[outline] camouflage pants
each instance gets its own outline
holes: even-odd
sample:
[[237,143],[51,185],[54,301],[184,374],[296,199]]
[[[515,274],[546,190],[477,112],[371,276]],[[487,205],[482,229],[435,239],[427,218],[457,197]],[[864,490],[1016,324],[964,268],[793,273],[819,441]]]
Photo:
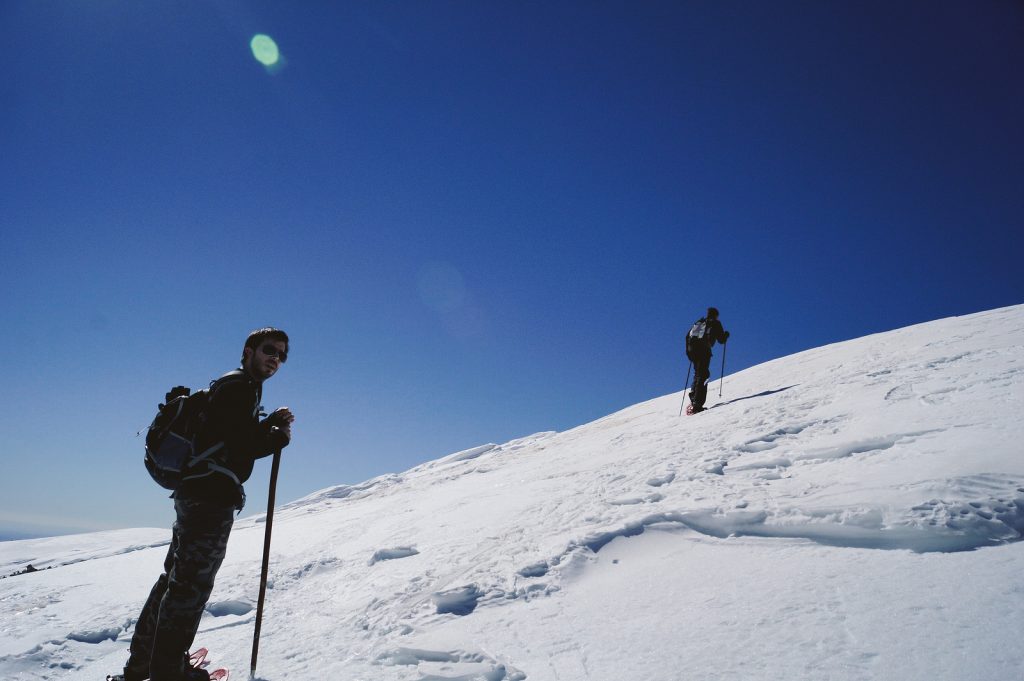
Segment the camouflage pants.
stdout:
[[153,587],[136,625],[130,648],[131,654],[125,669],[126,679],[143,679],[149,677],[153,681],[180,681],[188,651],[194,640],[203,611],[212,591],[215,577],[223,561],[234,518],[234,509],[188,499],[175,499],[175,508],[177,516],[163,572]]

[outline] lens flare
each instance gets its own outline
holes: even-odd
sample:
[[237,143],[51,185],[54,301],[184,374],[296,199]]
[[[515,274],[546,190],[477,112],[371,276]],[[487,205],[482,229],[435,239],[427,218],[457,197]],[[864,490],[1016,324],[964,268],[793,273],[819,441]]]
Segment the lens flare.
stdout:
[[274,40],[268,36],[263,34],[257,34],[252,39],[250,43],[250,47],[255,59],[266,67],[272,67],[278,64],[280,60],[280,52],[278,47]]
[[460,272],[453,266],[446,262],[430,262],[421,269],[418,282],[421,298],[426,305],[438,312],[445,313],[453,311],[462,307],[466,300],[466,290],[464,280]]

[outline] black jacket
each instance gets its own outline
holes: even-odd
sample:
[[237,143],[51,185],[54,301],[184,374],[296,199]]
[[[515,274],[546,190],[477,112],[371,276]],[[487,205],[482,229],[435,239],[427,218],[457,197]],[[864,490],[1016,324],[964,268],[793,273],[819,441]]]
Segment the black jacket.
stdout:
[[288,445],[288,438],[271,417],[260,421],[262,385],[241,369],[236,369],[211,383],[208,404],[204,412],[205,418],[196,439],[197,457],[210,450],[206,457],[191,467],[174,496],[180,498],[199,500],[220,506],[242,508],[245,500],[243,484],[251,476],[255,461]]
[[724,329],[721,323],[717,318],[709,320],[703,317],[697,320],[698,323],[702,321],[706,322],[706,331],[704,337],[700,339],[696,339],[687,335],[686,342],[686,352],[688,357],[692,360],[696,357],[706,356],[710,357],[712,353],[711,349],[716,342],[725,343],[729,335]]

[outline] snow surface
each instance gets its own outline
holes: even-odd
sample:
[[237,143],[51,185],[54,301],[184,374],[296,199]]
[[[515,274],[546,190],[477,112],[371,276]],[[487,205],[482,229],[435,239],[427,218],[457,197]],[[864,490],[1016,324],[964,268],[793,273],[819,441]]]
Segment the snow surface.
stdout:
[[[1024,456],[1024,305],[914,326],[803,352],[726,377],[722,399],[701,415],[679,417],[682,392],[653,399],[566,432],[549,432],[456,453],[405,472],[323,490],[277,508],[258,679],[437,680],[911,679],[1024,679],[1024,584]],[[52,569],[0,579],[0,679],[100,679],[123,666],[135,618],[161,567],[169,530],[146,529],[0,543],[0,575],[32,567]],[[262,517],[239,520],[196,643],[210,647],[213,661],[247,677],[264,530]],[[285,458],[281,474],[302,461]]]

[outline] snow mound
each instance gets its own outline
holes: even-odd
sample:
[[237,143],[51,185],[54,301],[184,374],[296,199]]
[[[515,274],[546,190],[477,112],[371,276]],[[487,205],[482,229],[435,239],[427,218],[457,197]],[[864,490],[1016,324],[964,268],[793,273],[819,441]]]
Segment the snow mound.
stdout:
[[[1024,628],[1019,576],[1024,569],[1024,403],[1024,305],[904,328],[814,349],[728,376],[723,399],[698,415],[679,417],[682,393],[655,398],[562,433],[541,433],[500,445],[486,444],[361,484],[333,486],[281,507],[275,525],[260,664],[265,679],[298,676],[417,681],[447,679],[521,680],[724,679],[979,679],[1016,677],[1024,662],[1016,634]],[[32,561],[54,568],[0,580],[0,677],[17,679],[98,678],[120,668],[136,615],[164,559],[160,539],[146,532],[144,537],[101,535],[0,544],[0,564],[15,570]],[[246,665],[264,531],[262,516],[239,521],[197,641],[224,656],[215,661],[240,670]]]

